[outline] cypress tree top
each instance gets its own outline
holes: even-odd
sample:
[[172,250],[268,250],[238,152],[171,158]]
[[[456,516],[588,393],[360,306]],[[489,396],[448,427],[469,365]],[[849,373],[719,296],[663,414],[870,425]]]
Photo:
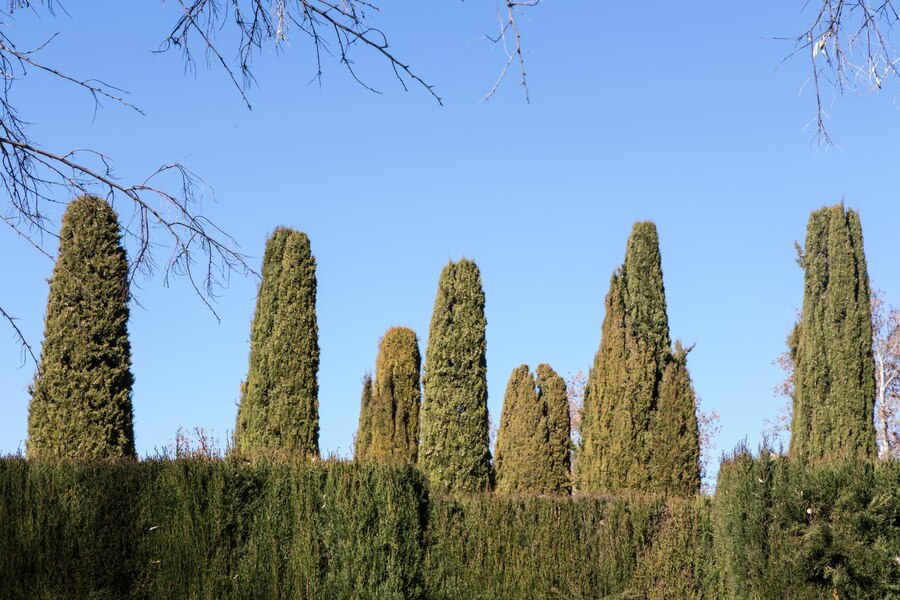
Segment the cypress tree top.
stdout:
[[565,381],[548,364],[539,364],[536,370],[536,383],[546,415],[550,465],[545,492],[555,494],[570,494],[572,485],[571,466],[571,424],[566,385]]
[[106,201],[92,196],[83,196],[70,203],[62,219],[59,254],[51,279],[40,364],[32,386],[29,412],[27,452],[29,458],[80,459],[134,457],[135,453],[131,395],[132,383],[130,345],[127,331],[129,290],[127,261],[116,214]]
[[836,205],[813,212],[809,220],[805,248],[799,261],[805,272],[803,312],[796,337],[797,348],[791,352],[795,363],[795,400],[790,451],[793,456],[804,459],[835,459],[870,458],[875,456],[875,438],[873,420],[875,390],[870,291],[859,216],[855,211]]
[[479,492],[488,489],[490,481],[490,452],[488,446],[488,428],[484,296],[479,269],[472,260],[463,259],[446,265],[439,280],[426,350],[419,456],[419,464],[435,490],[451,492]]
[[282,227],[276,229],[268,241],[263,259],[262,276],[251,333],[250,363],[247,378],[243,386],[235,432],[235,449],[251,454],[255,451],[280,451],[310,457],[318,457],[318,390],[317,375],[319,363],[318,331],[315,307],[316,299],[316,261],[312,254],[308,237],[302,232]]
[[420,379],[421,364],[417,336],[413,330],[403,327],[392,327],[385,334],[380,343],[376,366],[376,378],[368,392],[364,391],[357,437],[366,446],[356,454],[356,459],[387,464],[416,464],[418,452],[419,429]]
[[526,365],[522,365],[513,370],[506,390],[497,437],[494,467],[496,482],[495,488],[498,493],[544,493],[548,484],[551,463],[546,410],[536,389],[534,378]]
[[371,375],[367,373],[364,378],[360,404],[360,415],[358,428],[354,443],[354,460],[364,462],[369,460],[369,450],[372,444],[372,423],[373,417],[372,413],[374,409],[373,384]]

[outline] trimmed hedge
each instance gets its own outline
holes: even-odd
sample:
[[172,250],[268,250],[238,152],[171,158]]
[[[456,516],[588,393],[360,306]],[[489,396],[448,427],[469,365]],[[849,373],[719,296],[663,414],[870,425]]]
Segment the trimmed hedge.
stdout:
[[0,459],[0,596],[4,599],[192,599],[385,598],[389,599],[674,598],[900,598],[900,465],[893,463],[801,468],[778,456],[740,452],[723,463],[716,497],[670,498],[643,494],[561,497],[479,495],[429,498],[423,476],[413,468],[372,466],[336,461],[281,463],[198,460],[53,464],[14,458]]

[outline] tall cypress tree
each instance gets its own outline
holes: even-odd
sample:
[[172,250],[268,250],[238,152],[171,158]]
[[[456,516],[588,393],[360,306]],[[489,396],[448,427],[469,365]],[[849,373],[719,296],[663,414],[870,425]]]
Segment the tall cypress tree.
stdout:
[[40,363],[31,390],[26,450],[29,458],[74,459],[135,457],[131,392],[133,383],[129,340],[127,331],[129,290],[127,261],[116,213],[105,200],[83,195],[70,203],[62,219],[59,252],[51,280]]
[[423,384],[424,392],[421,413],[421,437],[419,451],[419,464],[434,489],[445,492],[479,492],[488,489],[490,484],[490,459],[488,428],[484,296],[479,269],[472,260],[463,259],[446,265],[440,276],[426,350]]
[[362,453],[357,455],[357,459],[387,464],[416,464],[418,455],[420,388],[420,376],[421,364],[417,336],[413,330],[402,327],[392,327],[385,334],[380,343],[376,365],[376,376],[368,409],[363,404],[361,408],[360,427],[357,436],[367,444]]
[[[652,222],[635,223],[627,244],[624,263],[612,276],[608,293],[600,347],[596,355],[585,390],[577,477],[581,491],[613,491],[621,489],[651,490],[668,487],[662,481],[680,478],[679,472],[694,472],[696,462],[679,466],[666,465],[671,448],[658,446],[666,440],[676,446],[693,447],[698,433],[668,420],[666,413],[659,413],[660,387],[673,357],[667,319],[665,295],[657,230]],[[687,400],[687,395],[669,390],[673,396]],[[681,378],[682,383],[690,381],[685,368]]]
[[551,458],[548,434],[548,416],[535,384],[535,380],[527,365],[522,365],[513,370],[507,385],[498,431],[494,458],[495,490],[499,493],[543,493],[547,491],[549,475],[551,470]]
[[371,375],[367,373],[364,378],[360,404],[360,414],[358,427],[356,437],[354,443],[354,460],[361,462],[365,462],[369,460],[369,450],[372,444],[372,424],[374,405],[373,383]]
[[535,378],[525,364],[513,370],[508,382],[499,427],[494,460],[495,490],[499,493],[569,494],[571,490],[570,471],[569,414],[565,383],[547,364],[540,364]]
[[318,329],[315,309],[316,295],[316,263],[306,234],[287,228],[277,228],[268,241],[263,259],[262,276],[255,314],[251,329],[251,345],[248,376],[243,385],[235,432],[235,448],[244,453],[283,451],[289,454],[310,457],[318,457],[318,390],[317,375],[319,363]]
[[566,383],[548,364],[539,364],[536,370],[536,383],[547,417],[547,423],[550,466],[545,492],[555,494],[570,494],[572,485],[571,464],[571,424]]
[[652,422],[652,489],[659,492],[681,495],[691,495],[700,492],[700,447],[695,394],[687,366],[687,356],[690,350],[682,347],[680,341],[676,341],[673,355],[667,363],[660,384],[656,410]]
[[795,394],[790,452],[793,457],[812,460],[829,459],[872,458],[875,454],[875,438],[873,420],[875,390],[870,291],[859,215],[838,205],[814,211],[810,216],[804,250],[799,260],[805,273],[802,318],[796,336],[797,349],[791,353],[794,360]]

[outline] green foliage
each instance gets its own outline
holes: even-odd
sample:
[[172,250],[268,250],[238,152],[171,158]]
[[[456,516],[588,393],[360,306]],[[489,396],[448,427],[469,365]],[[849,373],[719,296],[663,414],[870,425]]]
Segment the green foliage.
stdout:
[[797,349],[791,351],[794,362],[794,405],[790,451],[792,456],[803,459],[850,459],[875,456],[876,447],[873,420],[875,390],[870,291],[859,216],[855,211],[837,205],[812,212],[809,221],[805,245],[800,261],[805,273],[802,318],[797,335]]
[[319,454],[318,383],[319,351],[316,312],[316,263],[306,234],[280,226],[269,238],[263,258],[262,277],[251,332],[251,347],[247,379],[243,385],[235,432],[235,450],[246,455],[277,453],[314,457]]
[[658,236],[653,222],[642,222],[635,225],[628,242],[624,264],[611,278],[600,344],[585,389],[577,477],[579,490],[589,492],[607,492],[625,489],[690,494],[699,489],[699,444],[696,420],[696,404],[686,365],[686,353],[678,346],[673,354],[669,335]]
[[687,366],[688,351],[683,348],[680,341],[676,341],[674,352],[665,368],[659,387],[657,409],[652,422],[652,446],[654,450],[652,484],[655,491],[685,496],[696,494],[700,491],[700,447],[695,394]]
[[427,344],[423,382],[424,392],[422,407],[419,464],[429,481],[432,491],[470,493],[488,490],[490,483],[490,459],[488,428],[484,297],[479,269],[473,261],[464,259],[446,265],[440,276]]
[[376,598],[399,599],[424,597],[424,530],[427,513],[424,480],[413,468],[360,467],[349,463],[326,462],[313,465],[305,461],[245,464],[203,460],[54,464],[26,462],[20,459],[0,459],[0,595],[11,600],[55,598],[199,600],[293,598]]
[[416,464],[418,455],[420,388],[420,373],[421,365],[417,336],[413,330],[402,327],[392,327],[385,334],[380,343],[376,366],[376,377],[373,388],[367,392],[364,385],[363,400],[361,405],[360,426],[357,435],[362,444],[357,446],[355,457],[359,460],[388,464]]
[[817,599],[822,598],[900,598],[900,523],[900,471],[896,462],[874,465],[866,460],[825,464],[820,462],[807,466],[764,450],[755,459],[744,449],[722,463],[713,509],[716,552],[721,558],[725,584],[723,598]]
[[472,497],[431,499],[425,571],[427,596],[432,599],[487,599],[528,600],[535,598],[716,598],[702,587],[715,580],[713,567],[703,561],[710,556],[708,506],[688,501],[669,501],[657,496],[624,495],[615,497]]
[[546,492],[557,494],[570,494],[572,486],[571,461],[571,424],[566,383],[548,364],[539,364],[536,369],[536,385],[540,391],[540,396],[546,410],[550,464]]
[[127,331],[129,290],[127,261],[116,213],[103,199],[84,195],[70,203],[63,217],[60,233],[59,253],[51,280],[40,363],[32,386],[28,425],[27,455],[31,459],[73,459],[133,457],[135,453],[131,394],[133,381],[129,340]]
[[564,382],[547,364],[538,366],[538,382],[525,364],[513,370],[509,380],[504,400],[497,438],[494,465],[497,492],[505,494],[517,493],[562,494],[570,492],[569,458],[569,416]]
[[373,381],[371,376],[368,372],[363,379],[363,388],[360,403],[360,414],[357,432],[354,443],[354,459],[358,461],[364,461],[368,460],[368,453],[372,443],[372,426],[374,406]]

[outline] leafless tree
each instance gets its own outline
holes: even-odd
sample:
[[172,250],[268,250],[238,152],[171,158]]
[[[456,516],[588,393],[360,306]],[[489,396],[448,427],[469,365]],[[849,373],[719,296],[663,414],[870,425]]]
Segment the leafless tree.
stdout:
[[[57,0],[9,0],[0,16],[0,188],[6,192],[8,205],[0,219],[28,244],[52,260],[44,241],[58,236],[53,207],[62,205],[78,194],[104,195],[119,210],[130,257],[130,277],[151,275],[161,264],[167,283],[170,276],[184,276],[214,314],[211,301],[233,273],[254,273],[233,239],[202,215],[203,182],[182,163],[164,164],[141,181],[123,182],[115,175],[113,159],[94,149],[50,149],[28,136],[27,121],[14,102],[13,88],[28,75],[53,78],[93,98],[96,110],[106,100],[143,116],[141,109],[128,98],[128,93],[107,83],[85,76],[62,71],[41,60],[41,51],[54,41],[55,34],[36,47],[20,48],[11,37],[13,12],[27,10],[49,14],[66,10]],[[371,0],[175,0],[182,10],[159,50],[179,49],[189,67],[195,65],[194,47],[198,47],[209,65],[219,65],[231,80],[247,109],[251,108],[248,90],[253,81],[253,58],[267,45],[281,46],[295,29],[307,37],[318,66],[314,78],[321,78],[325,55],[335,56],[353,78],[370,91],[378,92],[358,75],[351,55],[358,51],[369,51],[389,65],[405,90],[409,82],[427,91],[439,104],[443,103],[437,91],[391,50],[385,32],[370,24],[369,15],[380,9]],[[518,61],[526,94],[524,58],[516,16],[521,8],[535,6],[540,0],[503,0],[506,16],[501,22],[499,35],[490,39],[506,48],[508,60],[487,96],[491,98],[514,60]],[[0,317],[10,325],[26,356],[36,357],[13,316],[0,307]],[[227,40],[237,40],[237,60],[232,62],[224,58],[236,53],[221,46],[216,34]],[[156,258],[164,251],[170,252],[163,262]]]
[[849,90],[860,93],[869,93],[882,89],[886,82],[899,76],[900,56],[894,46],[895,29],[900,19],[892,0],[809,0],[803,5],[811,16],[810,24],[802,33],[794,37],[794,50],[788,57],[805,55],[810,62],[811,74],[807,83],[811,85],[816,99],[815,133],[814,140],[817,145],[834,145],[826,127],[827,108],[837,96]]
[[875,361],[876,394],[875,403],[875,424],[879,458],[884,459],[891,457],[900,458],[900,309],[887,305],[884,301],[882,292],[875,292],[872,299],[873,341],[873,353]]

